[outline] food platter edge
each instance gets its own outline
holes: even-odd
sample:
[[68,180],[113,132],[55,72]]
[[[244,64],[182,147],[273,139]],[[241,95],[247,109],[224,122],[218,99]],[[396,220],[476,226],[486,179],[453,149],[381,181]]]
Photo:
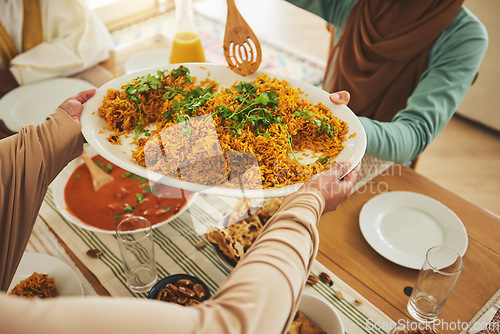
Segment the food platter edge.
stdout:
[[[122,145],[115,145],[108,142],[107,137],[110,132],[105,129],[106,122],[97,115],[98,108],[102,103],[103,98],[109,89],[120,89],[122,85],[137,77],[149,74],[155,75],[158,70],[170,70],[178,68],[181,64],[172,64],[165,66],[148,68],[120,76],[110,81],[99,88],[94,96],[85,103],[81,118],[82,132],[88,143],[102,156],[111,162],[135,174],[149,179],[154,182],[159,182],[175,187],[197,192],[220,196],[254,198],[268,198],[285,196],[297,190],[302,184],[294,184],[280,188],[262,189],[233,189],[222,187],[209,187],[164,176],[136,164],[130,154],[129,143]],[[348,137],[355,131],[356,136],[351,137],[345,142],[346,146],[342,152],[336,157],[337,161],[345,159],[352,161],[352,165],[348,172],[354,168],[364,155],[366,147],[366,136],[362,125],[353,112],[346,105],[335,105],[329,99],[329,94],[325,91],[312,85],[279,74],[267,73],[271,77],[275,77],[281,80],[286,80],[292,87],[297,88],[302,92],[302,96],[314,104],[320,102],[328,107],[335,116],[347,122],[350,130]],[[199,82],[207,78],[211,79],[219,83],[220,87],[229,87],[240,81],[253,81],[263,72],[259,71],[249,76],[243,77],[231,71],[226,65],[202,63],[183,64],[190,69],[190,74]]]

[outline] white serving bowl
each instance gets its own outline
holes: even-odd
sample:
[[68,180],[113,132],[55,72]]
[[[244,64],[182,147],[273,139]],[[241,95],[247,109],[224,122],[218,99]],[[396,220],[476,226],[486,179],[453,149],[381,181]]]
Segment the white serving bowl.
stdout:
[[[82,158],[77,157],[68,164],[57,176],[52,183],[53,195],[54,202],[61,215],[68,221],[81,228],[95,232],[107,234],[115,234],[115,230],[102,229],[90,225],[84,222],[79,218],[68,210],[67,207],[64,192],[66,185],[74,170],[84,163]],[[198,195],[197,193],[192,193],[190,197],[187,199],[187,203],[174,215],[163,221],[152,225],[152,228],[155,229],[169,223],[170,222],[178,217],[185,212],[196,199]],[[97,154],[93,148],[87,145],[85,149],[89,156],[92,157]]]
[[300,300],[298,309],[311,321],[316,325],[329,334],[344,334],[344,329],[340,317],[334,307],[326,301],[315,295],[308,293],[303,293],[303,294]]

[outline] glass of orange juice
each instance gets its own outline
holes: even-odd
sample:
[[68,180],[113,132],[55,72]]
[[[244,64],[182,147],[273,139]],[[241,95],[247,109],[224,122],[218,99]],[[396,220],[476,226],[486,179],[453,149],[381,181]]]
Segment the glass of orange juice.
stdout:
[[201,42],[193,17],[192,0],[175,0],[175,25],[169,63],[202,62],[206,61],[203,48]]

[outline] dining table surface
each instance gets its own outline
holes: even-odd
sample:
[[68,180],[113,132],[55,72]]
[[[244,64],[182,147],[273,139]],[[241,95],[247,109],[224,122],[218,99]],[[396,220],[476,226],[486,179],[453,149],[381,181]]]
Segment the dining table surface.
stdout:
[[[400,164],[392,164],[389,168],[375,177],[351,195],[336,211],[325,214],[321,219],[319,225],[320,245],[317,260],[393,320],[410,319],[407,309],[408,297],[405,293],[405,288],[414,286],[419,270],[407,268],[387,260],[371,247],[364,238],[360,229],[359,218],[362,207],[373,197],[389,191],[406,191],[418,193],[434,198],[452,210],[464,224],[468,237],[468,245],[464,260],[464,268],[440,316],[443,321],[450,323],[456,322],[469,323],[496,293],[500,288],[500,218],[439,185],[416,170]],[[162,35],[157,35],[111,51],[109,59],[86,71],[73,76],[89,81],[98,87],[113,78],[123,75],[125,62],[134,54],[147,50],[167,47],[168,39]],[[97,278],[95,273],[88,269],[73,253],[61,238],[57,239],[98,295],[106,296],[110,294]],[[458,330],[443,330],[444,333],[458,333]]]

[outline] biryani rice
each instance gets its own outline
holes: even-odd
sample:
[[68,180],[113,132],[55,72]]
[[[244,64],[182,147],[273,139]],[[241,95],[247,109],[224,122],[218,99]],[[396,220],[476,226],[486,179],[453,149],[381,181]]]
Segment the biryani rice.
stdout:
[[24,297],[32,298],[36,297],[41,298],[47,298],[56,297],[57,293],[55,289],[55,280],[47,274],[42,274],[35,272],[27,278],[18,283],[11,291],[9,294]]
[[[236,137],[231,129],[231,119],[220,117],[215,112],[218,106],[226,106],[233,113],[241,107],[241,103],[234,100],[240,95],[235,88],[238,83],[218,91],[218,83],[208,79],[196,84],[196,77],[190,82],[187,75],[174,77],[171,72],[161,79],[161,87],[137,94],[141,101],[137,106],[132,102],[124,91],[109,89],[97,114],[106,121],[108,130],[112,132],[108,140],[119,144],[122,136],[132,134],[137,128],[142,129],[150,125],[150,136],[135,140],[132,156],[139,164],[159,173],[172,177],[209,186],[238,186],[239,182],[250,188],[277,188],[307,180],[310,176],[328,169],[331,165],[318,162],[309,164],[299,163],[290,153],[289,133],[295,153],[309,149],[323,157],[328,156],[333,160],[343,148],[348,130],[348,125],[331,114],[326,106],[321,103],[314,105],[300,96],[300,92],[292,87],[286,81],[260,74],[252,83],[257,89],[256,96],[262,93],[275,91],[278,102],[275,107],[263,106],[275,117],[279,116],[281,123],[275,122],[259,129],[247,122]],[[189,122],[178,123],[176,118],[179,113],[174,113],[169,120],[163,114],[174,109],[174,105],[182,101],[195,88],[205,89],[213,86],[213,96],[194,111]],[[245,168],[237,174],[239,180],[235,180],[235,175],[230,174],[228,165],[241,163],[231,152],[249,152],[254,159],[243,163]],[[332,126],[335,136],[319,130],[318,126],[311,122],[312,114],[317,119],[327,119],[327,123]],[[181,89],[185,92],[165,101],[162,97],[168,90]],[[304,118],[295,114],[296,110],[307,111],[310,117]],[[269,135],[266,139],[261,133],[267,129]]]

